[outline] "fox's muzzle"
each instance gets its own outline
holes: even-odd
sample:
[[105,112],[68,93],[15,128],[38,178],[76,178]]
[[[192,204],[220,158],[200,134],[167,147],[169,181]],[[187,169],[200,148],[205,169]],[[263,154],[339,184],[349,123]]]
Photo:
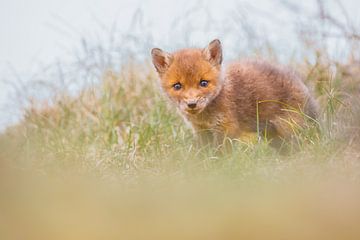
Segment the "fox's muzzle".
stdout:
[[197,100],[193,100],[185,102],[187,103],[188,108],[192,109],[196,108],[197,104]]

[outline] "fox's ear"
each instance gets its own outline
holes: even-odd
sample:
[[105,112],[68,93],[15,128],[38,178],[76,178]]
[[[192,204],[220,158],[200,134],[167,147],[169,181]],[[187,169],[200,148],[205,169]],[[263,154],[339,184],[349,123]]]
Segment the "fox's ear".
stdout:
[[172,55],[166,52],[165,52],[158,48],[154,48],[151,52],[152,57],[152,61],[157,71],[160,75],[165,73],[168,68],[171,64],[172,60]]
[[216,39],[209,43],[209,45],[203,50],[203,54],[204,54],[206,59],[215,66],[217,66],[221,65],[222,61],[222,49],[221,42],[217,39]]

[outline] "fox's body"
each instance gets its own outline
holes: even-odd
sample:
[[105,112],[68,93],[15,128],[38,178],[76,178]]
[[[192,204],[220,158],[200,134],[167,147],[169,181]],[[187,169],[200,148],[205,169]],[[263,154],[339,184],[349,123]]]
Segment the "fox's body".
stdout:
[[170,54],[164,52],[159,49],[154,49],[152,53],[154,64],[159,74],[162,87],[170,98],[178,107],[183,115],[191,124],[197,134],[206,139],[214,139],[219,143],[226,137],[237,139],[247,138],[252,133],[263,132],[268,136],[286,138],[292,135],[294,125],[301,127],[304,125],[304,114],[314,119],[316,115],[316,104],[300,77],[290,70],[261,61],[239,61],[228,65],[225,69],[221,70],[222,56],[222,50],[219,40],[213,40],[206,49],[186,49]]

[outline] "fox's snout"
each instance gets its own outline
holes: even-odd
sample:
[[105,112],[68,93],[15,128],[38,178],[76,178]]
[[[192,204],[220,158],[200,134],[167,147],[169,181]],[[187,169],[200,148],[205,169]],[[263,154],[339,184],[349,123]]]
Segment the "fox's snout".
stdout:
[[196,100],[188,100],[187,102],[186,100],[187,107],[191,109],[192,109],[196,108],[197,104],[198,101]]

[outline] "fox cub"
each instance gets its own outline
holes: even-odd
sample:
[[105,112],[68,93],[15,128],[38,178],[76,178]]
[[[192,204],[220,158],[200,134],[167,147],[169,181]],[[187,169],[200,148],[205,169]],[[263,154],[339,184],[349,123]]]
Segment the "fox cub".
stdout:
[[260,133],[268,138],[289,139],[294,133],[294,127],[300,128],[305,127],[305,118],[316,119],[317,104],[300,77],[290,70],[261,61],[257,60],[238,61],[228,65],[225,69],[222,69],[222,47],[220,41],[215,39],[206,48],[202,49],[193,48],[180,50],[173,53],[168,53],[157,48],[152,49],[152,61],[159,75],[162,87],[165,92],[178,108],[185,119],[190,122],[196,135],[203,141],[210,143],[221,144],[225,138],[247,140],[251,136],[256,136]]

